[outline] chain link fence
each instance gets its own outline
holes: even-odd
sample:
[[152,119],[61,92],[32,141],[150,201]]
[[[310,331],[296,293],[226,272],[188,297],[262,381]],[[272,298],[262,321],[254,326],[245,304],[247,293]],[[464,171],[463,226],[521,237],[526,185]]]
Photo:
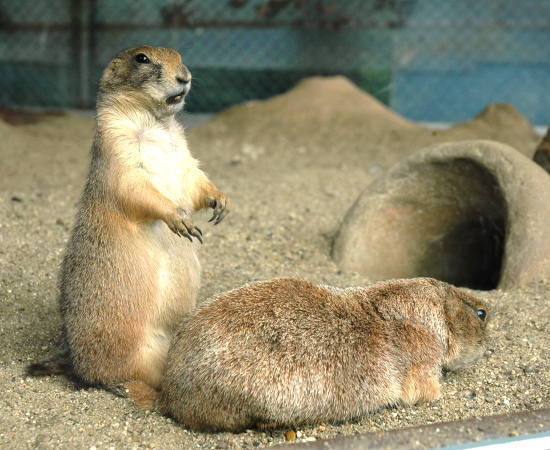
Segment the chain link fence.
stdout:
[[348,0],[51,0],[1,0],[0,5],[0,104],[16,106],[70,107],[93,108],[98,79],[105,64],[121,49],[144,44],[172,47],[180,51],[194,75],[194,87],[188,99],[187,110],[213,112],[249,99],[262,99],[286,91],[302,78],[311,75],[344,74],[365,90],[407,117],[416,120],[453,122],[471,117],[488,103],[497,101],[513,103],[536,124],[550,123],[550,114],[546,106],[550,100],[550,2],[546,0]]

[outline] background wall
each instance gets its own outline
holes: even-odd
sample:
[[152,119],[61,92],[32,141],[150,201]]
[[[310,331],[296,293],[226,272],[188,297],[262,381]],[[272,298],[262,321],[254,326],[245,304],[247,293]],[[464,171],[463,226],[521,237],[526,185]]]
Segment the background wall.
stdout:
[[0,0],[0,105],[93,108],[97,82],[104,64],[121,49],[146,43],[177,48],[194,74],[195,87],[189,98],[187,109],[191,111],[215,111],[245,100],[263,98],[285,91],[305,76],[316,74],[345,74],[366,90],[405,116],[417,120],[454,122],[471,117],[490,102],[500,101],[512,103],[534,123],[544,125],[550,123],[550,43],[550,0],[246,0]]

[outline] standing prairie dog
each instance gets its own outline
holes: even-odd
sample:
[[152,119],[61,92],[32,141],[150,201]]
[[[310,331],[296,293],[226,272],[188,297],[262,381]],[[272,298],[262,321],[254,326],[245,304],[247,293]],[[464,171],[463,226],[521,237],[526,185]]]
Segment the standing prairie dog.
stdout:
[[[202,232],[192,223],[191,212],[210,207],[214,209],[212,220],[218,224],[229,211],[229,200],[205,175],[189,152],[183,130],[174,117],[182,108],[191,84],[191,74],[176,51],[171,49],[144,46],[123,51],[108,64],[101,78],[97,102],[97,125],[89,174],[80,202],[75,226],[66,251],[60,274],[60,304],[70,364],[75,374],[86,383],[107,385],[119,382],[132,382],[158,388],[168,347],[175,326],[195,305],[200,279],[200,266],[193,237],[202,243]],[[40,365],[34,365],[34,374],[41,374]]]
[[278,427],[353,420],[386,405],[428,402],[439,398],[441,368],[457,369],[475,362],[484,353],[487,306],[464,291],[437,280],[426,278],[387,281],[363,288],[340,289],[327,286],[317,286],[303,280],[287,278],[253,283],[219,295],[199,308],[180,325],[169,350],[158,403],[160,410],[192,428],[235,431],[255,427]]

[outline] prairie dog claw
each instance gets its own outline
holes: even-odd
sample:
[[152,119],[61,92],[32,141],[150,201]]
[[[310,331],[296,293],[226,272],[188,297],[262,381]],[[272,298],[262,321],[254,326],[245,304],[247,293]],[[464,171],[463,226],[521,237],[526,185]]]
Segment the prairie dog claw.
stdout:
[[201,244],[203,243],[202,236],[202,231],[194,225],[189,212],[181,208],[177,208],[176,215],[166,222],[171,231],[178,235],[178,236],[187,238],[191,243],[194,236]]
[[221,199],[216,199],[212,198],[209,202],[210,207],[214,210],[212,217],[207,222],[214,222],[214,226],[215,225],[219,224],[225,217],[229,212],[229,208],[230,204],[229,200],[223,193]]

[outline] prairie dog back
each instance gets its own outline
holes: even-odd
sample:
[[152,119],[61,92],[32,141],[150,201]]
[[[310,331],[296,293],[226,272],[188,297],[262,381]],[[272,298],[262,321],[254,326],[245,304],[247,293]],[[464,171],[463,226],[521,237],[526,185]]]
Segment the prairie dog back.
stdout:
[[487,306],[460,290],[435,280],[422,278],[379,283],[370,287],[342,289],[315,285],[298,279],[280,279],[253,283],[219,295],[182,322],[169,351],[166,370],[161,384],[160,409],[191,428],[236,431],[252,427],[277,427],[326,422],[340,422],[360,417],[383,406],[400,403],[409,404],[437,399],[440,394],[439,380],[442,367],[459,368],[482,356],[485,339],[485,316],[481,320],[479,310],[486,314]]

